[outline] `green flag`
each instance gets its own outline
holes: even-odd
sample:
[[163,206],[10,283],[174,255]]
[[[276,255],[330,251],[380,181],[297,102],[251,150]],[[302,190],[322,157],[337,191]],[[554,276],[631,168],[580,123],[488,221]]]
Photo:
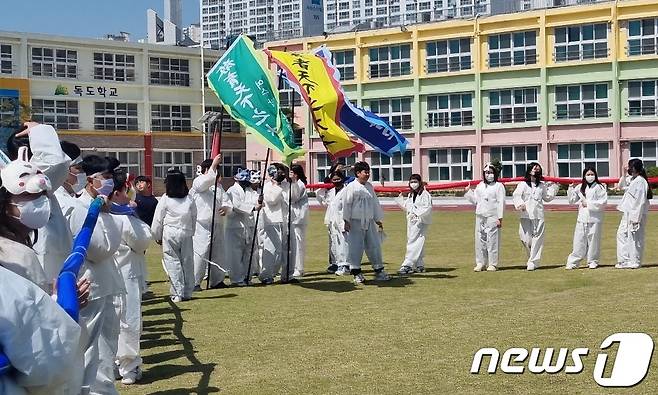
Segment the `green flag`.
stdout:
[[207,76],[208,83],[223,104],[230,116],[242,124],[266,146],[280,153],[284,158],[285,163],[289,163],[295,158],[303,155],[304,151],[301,147],[292,145],[293,131],[287,119],[281,115],[278,94],[270,73],[263,58],[254,49],[252,41],[242,34],[234,42],[209,72]]

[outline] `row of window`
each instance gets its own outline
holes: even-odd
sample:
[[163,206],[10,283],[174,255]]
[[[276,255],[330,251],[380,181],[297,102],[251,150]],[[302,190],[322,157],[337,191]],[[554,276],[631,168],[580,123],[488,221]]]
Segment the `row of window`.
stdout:
[[[607,58],[609,54],[608,42],[610,26],[606,23],[597,23],[555,28],[555,46],[553,56],[554,61],[561,62]],[[537,63],[537,33],[533,31],[519,32],[489,35],[487,39],[488,45],[488,67],[493,68],[518,65],[531,65]],[[473,67],[472,56],[472,38],[457,38],[446,40],[430,41],[425,43],[426,58],[424,67],[426,73],[453,72],[468,70]],[[392,77],[411,74],[411,44],[398,44],[387,46],[369,48],[369,66],[368,75],[371,78]],[[658,18],[642,19],[628,22],[628,48],[627,52],[629,56],[652,54],[658,54]],[[334,63],[340,68],[342,80],[351,80],[355,77],[354,49],[334,52]]]
[[[596,168],[599,177],[608,177],[610,173],[609,143],[578,143],[574,144],[557,144],[557,177],[580,178],[585,167],[592,166]],[[473,174],[472,152],[470,148],[427,149],[428,161],[427,177],[429,181],[462,181],[480,177],[480,173]],[[407,181],[412,173],[413,152],[408,150],[403,154],[398,153],[390,157],[374,152],[370,153],[371,178],[372,182]],[[538,161],[538,145],[527,145],[525,146],[512,146],[490,147],[489,155],[490,159],[499,159],[502,165],[502,177],[524,177],[529,162]],[[630,157],[643,159],[646,167],[654,167],[658,162],[658,141],[646,141],[642,142],[630,142]],[[320,182],[326,178],[332,164],[326,153],[315,154],[317,178]],[[349,157],[339,159],[339,163],[353,165],[357,160],[356,153]]]

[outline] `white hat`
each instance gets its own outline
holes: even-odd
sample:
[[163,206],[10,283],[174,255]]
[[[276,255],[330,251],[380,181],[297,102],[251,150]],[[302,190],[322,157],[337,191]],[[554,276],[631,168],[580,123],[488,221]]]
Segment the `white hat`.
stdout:
[[252,184],[255,183],[260,183],[261,181],[261,172],[259,171],[251,170],[250,181]]
[[18,151],[18,158],[8,164],[0,170],[0,177],[2,180],[2,187],[15,196],[26,192],[32,194],[40,193],[46,191],[50,191],[52,187],[50,181],[47,176],[42,173],[36,166],[29,162],[27,158],[28,152],[28,147],[20,147]]

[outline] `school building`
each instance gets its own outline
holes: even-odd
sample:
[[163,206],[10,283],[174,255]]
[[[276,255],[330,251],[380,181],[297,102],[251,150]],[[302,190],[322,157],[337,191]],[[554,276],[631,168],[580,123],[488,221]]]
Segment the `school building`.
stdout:
[[[619,176],[626,161],[632,157],[642,158],[648,166],[655,166],[658,158],[658,3],[654,0],[622,0],[594,4],[381,29],[267,43],[267,47],[292,51],[310,50],[325,43],[332,52],[345,90],[352,101],[375,112],[387,120],[410,140],[410,150],[389,158],[372,151],[343,159],[349,164],[359,159],[371,163],[373,181],[387,185],[404,184],[411,173],[420,173],[429,183],[479,179],[482,164],[499,157],[504,167],[503,176],[522,176],[529,161],[538,161],[543,165],[545,174],[579,178],[585,165],[595,165],[600,176]],[[312,182],[322,181],[331,163],[316,133],[304,134],[307,169]],[[265,151],[248,143],[247,158],[251,164],[263,159]],[[297,122],[312,130],[305,105],[296,109]]]
[[[202,92],[202,70],[200,49],[105,40],[85,39],[28,33],[0,32],[0,117],[4,125],[20,113],[19,102],[28,106],[33,120],[54,125],[62,139],[77,143],[85,152],[116,156],[131,175],[145,174],[154,177],[154,186],[157,192],[163,191],[162,179],[169,168],[176,167],[185,173],[190,180],[195,174],[197,165],[205,158],[204,149],[209,145],[208,139],[204,142],[203,124],[198,122],[206,110],[219,111],[219,101],[210,89],[205,88],[205,98]],[[224,123],[222,144],[224,176],[231,176],[237,167],[245,162],[245,136],[236,123],[226,119]],[[219,51],[204,50],[204,70],[208,71],[221,55]]]

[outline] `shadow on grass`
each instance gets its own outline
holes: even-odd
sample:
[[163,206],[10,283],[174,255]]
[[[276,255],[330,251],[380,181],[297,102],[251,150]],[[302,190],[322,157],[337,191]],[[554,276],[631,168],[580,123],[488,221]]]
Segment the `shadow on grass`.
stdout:
[[[506,266],[498,267],[497,271],[514,270],[526,270],[528,266],[524,265],[515,265],[511,266]],[[553,269],[564,268],[564,265],[541,265],[535,270],[544,270]]]
[[147,394],[149,395],[178,395],[197,394],[202,395],[210,393],[216,393],[221,391],[215,387],[208,387],[205,392],[201,392],[198,388],[180,388],[168,390],[153,392]]
[[158,325],[175,324],[175,320],[173,319],[164,319],[160,320],[142,321],[142,327],[144,328]]
[[[450,267],[426,267],[424,273],[441,273],[450,272],[456,270],[456,268]],[[423,273],[420,273],[421,276],[423,276]]]
[[361,290],[357,286],[350,281],[320,280],[316,280],[304,281],[304,280],[294,285],[307,289],[321,291],[340,293],[355,291]]
[[142,305],[145,306],[163,303],[167,302],[170,298],[169,296],[162,296],[160,297],[152,297],[148,299],[146,299],[142,301]]
[[[148,316],[159,316],[172,313],[172,308],[162,307],[164,308],[157,308],[144,311],[142,314],[143,317]],[[190,309],[188,309],[179,309],[179,311],[186,311]],[[170,304],[175,306],[172,301]],[[178,309],[177,307],[174,308]]]
[[196,300],[200,300],[219,299],[237,297],[238,295],[233,293],[220,295],[210,296],[196,296],[200,294],[198,293],[192,297],[192,301]]

